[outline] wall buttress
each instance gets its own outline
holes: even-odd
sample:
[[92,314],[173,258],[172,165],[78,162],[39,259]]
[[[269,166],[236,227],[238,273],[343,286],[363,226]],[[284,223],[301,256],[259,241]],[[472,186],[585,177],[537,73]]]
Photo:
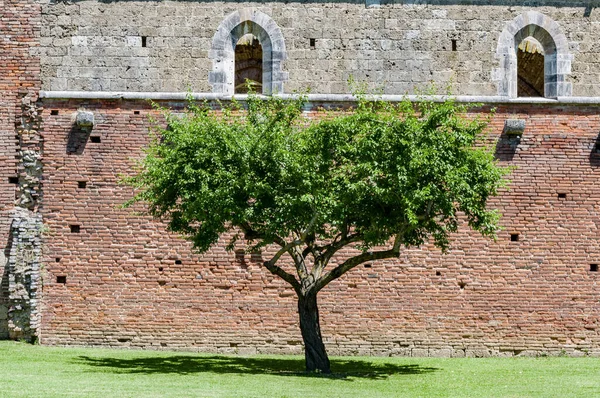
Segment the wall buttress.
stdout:
[[9,338],[36,341],[39,336],[39,295],[41,291],[42,234],[43,228],[42,216],[39,212],[42,196],[42,142],[40,132],[41,121],[35,102],[30,93],[21,93],[21,114],[16,123],[16,132],[19,138],[18,159],[18,190],[12,217],[8,246],[5,252],[8,256],[7,267],[8,273],[8,311],[7,315]]

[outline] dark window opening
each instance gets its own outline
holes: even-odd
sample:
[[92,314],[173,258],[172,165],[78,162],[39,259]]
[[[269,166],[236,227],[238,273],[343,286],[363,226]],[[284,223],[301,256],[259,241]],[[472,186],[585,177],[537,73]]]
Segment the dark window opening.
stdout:
[[561,199],[565,199],[567,196],[567,194],[565,193],[558,193],[558,198]]
[[66,284],[67,280],[67,277],[65,276],[57,276],[56,281],[59,284]]
[[364,268],[372,268],[372,264],[368,263],[366,263],[365,265],[364,263]]
[[95,143],[100,143],[101,141],[101,137],[99,136],[91,136],[90,138],[90,142]]
[[145,36],[141,36],[141,46],[143,47],[147,47],[147,37]]
[[160,267],[158,268],[159,272],[161,272],[165,269],[162,267]]
[[453,39],[451,40],[452,44],[452,51],[457,51],[457,39]]
[[598,272],[598,264],[590,264],[590,271],[593,272]]
[[440,271],[436,271],[436,276],[441,276],[441,272]]
[[510,235],[510,239],[512,242],[516,242],[519,241],[519,234],[512,234]]
[[70,225],[70,229],[71,233],[80,233],[80,225]]
[[14,176],[13,177],[9,177],[8,179],[8,183],[13,184],[18,184],[19,180],[19,178]]
[[180,260],[175,260],[175,264],[177,265],[181,265],[182,263],[182,261]]
[[263,72],[263,49],[257,37],[252,34],[246,34],[240,38],[235,48],[235,94],[244,94],[249,92],[249,90],[262,94]]
[[312,38],[310,38],[310,47],[313,47],[313,49],[316,45],[316,39]]
[[134,111],[134,115],[139,115],[140,113],[140,111]]
[[55,262],[57,263],[61,261],[61,258],[57,257],[56,259],[55,257]]
[[519,97],[544,97],[545,93],[544,87],[545,81],[544,70],[545,54],[542,46],[535,38],[528,37],[519,44],[517,50],[517,73],[518,77],[517,88],[517,93]]
[[51,115],[55,116],[58,115],[59,115],[59,111],[57,110],[51,110]]
[[78,188],[83,189],[87,187],[87,182],[85,181],[79,181],[78,184]]

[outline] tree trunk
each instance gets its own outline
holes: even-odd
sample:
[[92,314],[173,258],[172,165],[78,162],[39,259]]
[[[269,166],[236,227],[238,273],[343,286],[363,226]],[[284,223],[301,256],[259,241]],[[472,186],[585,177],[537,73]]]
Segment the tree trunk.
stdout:
[[309,294],[304,297],[299,297],[298,304],[301,331],[305,347],[305,352],[306,370],[310,372],[317,371],[324,373],[331,373],[330,366],[330,362],[324,346],[320,329],[318,308],[317,305],[317,294]]

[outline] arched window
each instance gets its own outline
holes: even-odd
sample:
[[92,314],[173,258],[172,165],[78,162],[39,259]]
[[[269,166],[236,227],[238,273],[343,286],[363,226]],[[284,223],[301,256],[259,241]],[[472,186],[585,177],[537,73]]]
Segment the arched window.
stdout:
[[544,67],[545,56],[544,49],[540,43],[532,37],[528,37],[518,44],[517,49],[517,93],[518,97],[544,97],[545,90],[544,86],[545,82],[545,76]]
[[235,88],[234,93],[247,93],[250,89],[255,92],[262,93],[263,71],[262,65],[263,61],[263,55],[262,46],[258,38],[252,34],[245,34],[237,43],[235,49]]
[[253,9],[244,9],[230,14],[219,26],[214,36],[209,57],[213,62],[213,69],[208,76],[213,92],[230,95],[245,92],[245,78],[250,79],[257,92],[268,95],[276,93],[283,93],[283,83],[287,80],[288,74],[282,71],[282,64],[286,57],[285,44],[281,31],[275,22],[265,14]]
[[501,34],[495,56],[500,60],[500,68],[495,70],[494,79],[498,84],[498,94],[512,98],[536,96],[550,98],[555,98],[563,96],[572,96],[572,84],[566,80],[571,71],[571,64],[572,56],[568,50],[568,42],[557,23],[548,17],[538,12],[530,11],[515,18],[504,30]]

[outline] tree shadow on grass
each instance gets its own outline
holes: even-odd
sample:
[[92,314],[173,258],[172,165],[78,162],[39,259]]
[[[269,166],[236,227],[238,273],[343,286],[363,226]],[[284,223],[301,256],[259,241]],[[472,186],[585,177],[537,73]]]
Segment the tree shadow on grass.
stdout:
[[102,372],[109,371],[117,373],[144,374],[191,374],[204,373],[231,374],[267,374],[283,376],[316,377],[324,377],[334,379],[351,380],[348,378],[385,379],[393,375],[415,375],[433,372],[439,369],[437,368],[420,366],[415,364],[401,365],[386,363],[375,363],[361,360],[345,359],[335,359],[331,360],[332,375],[305,372],[304,359],[286,358],[266,358],[256,357],[252,358],[231,356],[207,356],[173,355],[171,356],[130,358],[129,359],[81,356],[76,359],[77,364],[103,368]]

